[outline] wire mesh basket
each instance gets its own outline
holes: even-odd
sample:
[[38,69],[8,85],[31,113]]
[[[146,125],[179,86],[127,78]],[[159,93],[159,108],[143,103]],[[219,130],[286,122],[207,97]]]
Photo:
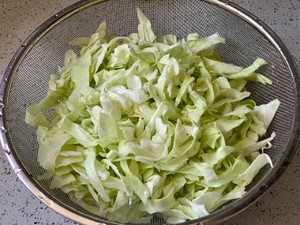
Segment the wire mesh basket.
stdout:
[[[228,2],[213,0],[202,1],[196,0],[183,1],[179,0],[123,0],[93,1],[89,0],[79,2],[63,10],[48,20],[32,33],[18,50],[5,72],[0,91],[1,99],[0,107],[1,117],[0,123],[1,129],[0,137],[2,146],[14,171],[28,188],[42,201],[54,210],[75,221],[85,224],[114,224],[87,211],[69,199],[67,195],[57,189],[49,189],[49,180],[41,180],[37,177],[44,172],[37,162],[38,145],[36,138],[35,129],[27,125],[24,120],[26,108],[37,103],[46,95],[49,76],[57,72],[57,66],[63,63],[65,51],[71,48],[69,42],[78,37],[91,35],[97,28],[100,22],[107,21],[108,33],[116,35],[127,35],[135,31],[138,23],[135,10],[138,6],[151,21],[156,35],[162,35],[171,33],[180,38],[186,37],[187,34],[196,32],[203,36],[207,36],[217,32],[226,39],[226,45],[218,46],[218,51],[224,61],[244,66],[251,64],[258,56],[269,61],[269,66],[262,68],[262,73],[273,80],[273,84],[262,88],[258,85],[248,87],[252,94],[252,98],[259,104],[277,98],[281,101],[281,105],[270,128],[277,134],[272,147],[268,152],[274,163],[274,167],[263,169],[248,189],[248,194],[243,198],[229,203],[207,216],[184,223],[213,224],[221,222],[241,211],[262,196],[283,172],[289,163],[297,148],[299,140],[299,97],[299,78],[291,57],[285,46],[273,32],[262,22],[257,18],[238,6]],[[164,224],[161,219],[154,217],[150,224]]]

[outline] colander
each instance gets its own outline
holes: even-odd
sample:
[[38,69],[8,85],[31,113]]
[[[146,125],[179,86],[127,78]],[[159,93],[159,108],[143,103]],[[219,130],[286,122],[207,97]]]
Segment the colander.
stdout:
[[[187,34],[196,32],[203,36],[207,36],[217,32],[226,39],[226,45],[220,45],[217,49],[224,61],[242,66],[250,65],[258,56],[265,59],[270,63],[259,72],[272,79],[273,85],[263,86],[258,85],[248,86],[248,90],[252,92],[252,97],[258,104],[265,103],[277,98],[281,101],[281,105],[269,129],[277,134],[272,147],[268,152],[274,163],[274,168],[264,168],[248,188],[248,194],[241,199],[228,203],[209,215],[205,217],[192,221],[185,222],[185,224],[217,224],[236,214],[261,197],[283,172],[291,160],[299,143],[300,126],[299,119],[300,115],[299,104],[299,78],[291,57],[286,47],[276,35],[260,20],[245,10],[230,2],[213,0],[202,1],[198,0],[107,0],[88,0],[79,2],[59,12],[44,23],[30,35],[18,50],[5,71],[0,90],[0,138],[2,147],[14,171],[23,182],[40,200],[59,213],[73,220],[83,224],[114,224],[85,210],[69,199],[67,195],[56,189],[52,191],[49,187],[50,181],[36,178],[45,171],[38,165],[37,158],[38,145],[36,139],[35,130],[24,122],[26,108],[37,103],[46,95],[49,76],[58,72],[58,65],[63,66],[64,52],[72,47],[68,43],[77,37],[90,36],[101,22],[106,21],[109,34],[118,35],[127,35],[137,30],[136,7],[140,8],[150,20],[156,35],[162,35],[171,33],[180,38],[186,37]],[[164,224],[163,220],[154,216],[150,223],[155,225]]]

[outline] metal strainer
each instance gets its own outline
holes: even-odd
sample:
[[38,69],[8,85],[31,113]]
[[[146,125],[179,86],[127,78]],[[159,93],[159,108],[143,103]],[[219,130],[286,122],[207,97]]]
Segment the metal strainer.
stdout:
[[[1,132],[0,138],[2,146],[14,170],[27,187],[42,201],[61,214],[75,221],[85,224],[113,223],[88,212],[71,201],[65,194],[58,190],[51,190],[49,186],[50,180],[40,180],[36,177],[44,172],[37,162],[37,144],[35,130],[24,122],[26,108],[39,102],[46,94],[50,74],[57,73],[58,65],[62,66],[65,51],[72,47],[67,43],[77,37],[89,36],[95,31],[100,22],[107,21],[108,33],[115,35],[126,35],[137,30],[136,6],[140,8],[151,21],[153,29],[157,35],[172,33],[181,38],[192,32],[197,32],[202,36],[207,36],[217,32],[226,39],[226,45],[219,45],[218,50],[224,61],[243,66],[249,66],[258,56],[265,59],[270,63],[260,71],[272,80],[274,84],[262,87],[258,84],[248,87],[252,94],[252,98],[259,104],[278,98],[282,103],[269,130],[277,133],[272,149],[268,151],[274,163],[274,168],[262,170],[249,188],[246,196],[239,200],[228,203],[210,215],[200,219],[185,223],[216,224],[234,215],[262,196],[270,186],[282,173],[289,163],[297,148],[299,141],[300,127],[299,118],[300,114],[299,107],[300,89],[297,71],[285,46],[273,32],[257,18],[239,7],[231,3],[214,0],[203,1],[199,0],[123,0],[95,1],[90,0],[79,2],[63,10],[41,25],[24,43],[17,52],[5,72],[0,91],[1,99],[0,108],[1,118],[0,122]],[[155,217],[150,224],[163,224],[162,220]]]

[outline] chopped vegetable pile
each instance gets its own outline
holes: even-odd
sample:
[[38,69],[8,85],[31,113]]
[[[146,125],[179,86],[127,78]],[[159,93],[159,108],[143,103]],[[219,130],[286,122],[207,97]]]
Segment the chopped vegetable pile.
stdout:
[[176,223],[205,216],[230,200],[241,198],[246,192],[246,187],[265,164],[272,166],[271,159],[263,150],[271,147],[270,141],[275,137],[275,133],[263,138],[280,104],[276,99],[264,105],[257,106],[254,101],[249,98],[250,94],[245,87],[248,81],[272,84],[269,79],[255,71],[267,62],[259,58],[246,68],[222,62],[215,49],[216,45],[226,41],[217,34],[202,38],[194,32],[181,40],[170,34],[157,38],[152,30],[150,22],[138,8],[138,32],[125,37],[113,37],[106,34],[106,23],[101,23],[96,32],[89,38],[81,38],[74,40],[71,44],[81,46],[79,57],[71,49],[66,52],[64,65],[59,71],[59,75],[51,75],[47,96],[38,104],[27,109],[26,122],[36,127],[39,146],[38,161],[43,168],[48,171],[44,177],[50,174],[52,179],[51,188],[59,188],[69,195],[74,201],[86,209],[109,220],[123,223],[141,218],[149,218],[151,214],[157,213],[163,217],[167,223]]

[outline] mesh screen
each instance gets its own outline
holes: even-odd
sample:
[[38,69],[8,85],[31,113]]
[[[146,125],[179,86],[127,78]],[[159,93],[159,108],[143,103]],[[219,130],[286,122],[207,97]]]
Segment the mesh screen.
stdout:
[[[141,0],[110,0],[81,10],[70,17],[66,17],[38,38],[33,46],[29,46],[30,50],[24,56],[15,72],[9,77],[10,87],[7,97],[8,106],[6,110],[10,139],[13,144],[13,149],[28,172],[36,182],[40,186],[57,201],[79,213],[92,216],[96,220],[97,216],[91,214],[69,200],[67,196],[58,190],[49,190],[49,181],[39,181],[36,176],[42,174],[43,170],[36,161],[38,146],[36,140],[35,129],[27,125],[24,121],[26,107],[40,101],[46,94],[49,76],[58,72],[58,65],[63,66],[64,52],[72,47],[67,43],[75,38],[83,36],[90,36],[101,22],[106,20],[109,34],[116,35],[126,35],[137,30],[136,7],[140,7],[147,17],[151,20],[153,28],[157,35],[172,33],[181,38],[192,32],[197,32],[204,37],[217,32],[225,38],[227,43],[218,47],[220,54],[224,61],[243,66],[249,65],[259,56],[269,61],[269,66],[263,68],[262,73],[273,80],[273,85],[263,87],[259,84],[249,85],[249,89],[252,93],[252,97],[259,103],[265,103],[275,98],[279,99],[282,104],[270,128],[277,133],[273,148],[269,152],[275,163],[282,155],[285,150],[290,136],[294,113],[294,82],[280,53],[254,28],[236,16],[214,5],[198,0],[183,1],[179,0],[153,0],[149,1]],[[259,175],[262,177],[267,176],[270,170],[266,169]],[[159,220],[154,220],[154,224],[160,224]]]

